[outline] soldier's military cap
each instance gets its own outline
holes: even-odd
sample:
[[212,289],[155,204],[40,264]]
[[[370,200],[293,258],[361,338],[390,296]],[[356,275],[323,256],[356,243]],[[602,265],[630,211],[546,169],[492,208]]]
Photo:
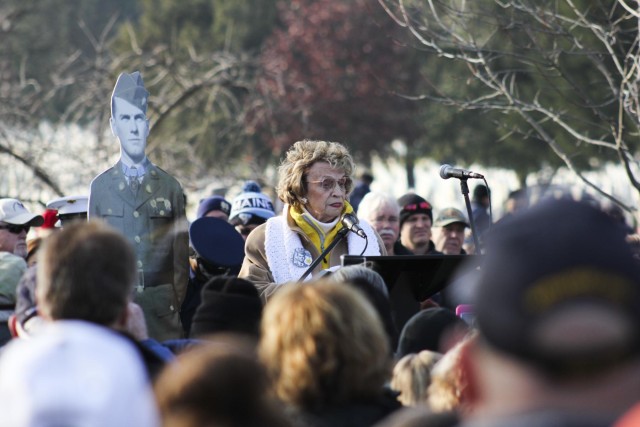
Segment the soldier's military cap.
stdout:
[[75,195],[55,199],[47,203],[46,207],[57,211],[57,218],[60,220],[56,222],[55,227],[61,227],[68,225],[72,221],[79,219],[87,220],[88,200],[88,196],[82,195]]
[[147,103],[149,92],[145,89],[143,80],[140,72],[136,71],[130,74],[128,73],[121,73],[116,82],[112,95],[112,99],[115,97],[122,99],[139,108],[146,114],[147,108]]
[[77,195],[73,196],[61,197],[50,201],[46,204],[47,209],[53,209],[58,211],[58,215],[82,214],[82,213],[86,214],[88,205],[88,197],[84,195]]

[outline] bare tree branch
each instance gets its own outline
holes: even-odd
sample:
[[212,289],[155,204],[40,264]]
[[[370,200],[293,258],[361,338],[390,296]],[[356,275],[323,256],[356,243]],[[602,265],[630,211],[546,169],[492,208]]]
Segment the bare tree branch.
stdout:
[[[615,2],[500,0],[481,2],[427,0],[423,3],[409,0],[378,0],[379,4],[396,23],[407,30],[429,54],[466,65],[477,91],[462,96],[431,83],[431,92],[424,94],[403,94],[408,99],[436,101],[465,110],[500,111],[513,118],[519,117],[584,184],[628,210],[635,210],[587,179],[575,162],[574,155],[567,153],[567,140],[577,147],[601,148],[602,153],[612,152],[625,169],[631,185],[640,193],[640,185],[635,175],[638,169],[636,140],[640,130],[640,17],[637,0],[632,8],[625,0]],[[565,99],[561,105],[555,105],[553,99]],[[534,93],[531,80],[539,84]]]

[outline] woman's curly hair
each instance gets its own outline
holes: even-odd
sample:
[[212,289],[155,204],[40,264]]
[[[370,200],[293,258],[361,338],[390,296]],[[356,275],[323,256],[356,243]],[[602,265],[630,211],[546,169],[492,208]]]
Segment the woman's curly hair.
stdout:
[[[278,183],[276,190],[279,199],[285,203],[298,209],[302,207],[301,198],[305,197],[307,193],[305,178],[311,166],[318,162],[328,162],[332,167],[343,171],[346,176],[351,177],[354,171],[355,167],[352,157],[346,147],[339,143],[306,139],[297,142],[288,150],[284,159],[278,169]],[[347,195],[351,192],[351,188],[347,188]]]

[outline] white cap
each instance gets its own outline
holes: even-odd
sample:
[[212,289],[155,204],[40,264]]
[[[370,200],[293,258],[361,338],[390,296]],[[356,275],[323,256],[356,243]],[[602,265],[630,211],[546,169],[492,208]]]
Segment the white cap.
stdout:
[[66,215],[73,214],[86,213],[88,209],[88,196],[80,195],[74,196],[68,196],[55,199],[48,202],[46,206],[48,210],[49,209],[57,210],[59,215]]
[[2,198],[0,201],[0,221],[10,224],[22,225],[27,224],[38,227],[44,223],[44,218],[40,215],[29,212],[23,204],[19,200],[11,198]]
[[19,427],[34,426],[65,426],[70,427],[91,426],[98,427],[126,426],[159,427],[159,417],[149,381],[137,350],[127,339],[113,331],[95,324],[79,321],[55,321],[42,328],[28,340],[16,339],[7,345],[0,360],[0,410],[3,425]]

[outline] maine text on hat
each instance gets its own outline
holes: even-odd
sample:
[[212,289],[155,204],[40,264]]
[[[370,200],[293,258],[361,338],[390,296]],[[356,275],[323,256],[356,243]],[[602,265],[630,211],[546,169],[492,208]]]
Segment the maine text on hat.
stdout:
[[269,210],[274,211],[273,204],[263,196],[261,197],[251,197],[238,199],[234,200],[233,205],[233,210],[235,211],[247,208],[260,208]]

